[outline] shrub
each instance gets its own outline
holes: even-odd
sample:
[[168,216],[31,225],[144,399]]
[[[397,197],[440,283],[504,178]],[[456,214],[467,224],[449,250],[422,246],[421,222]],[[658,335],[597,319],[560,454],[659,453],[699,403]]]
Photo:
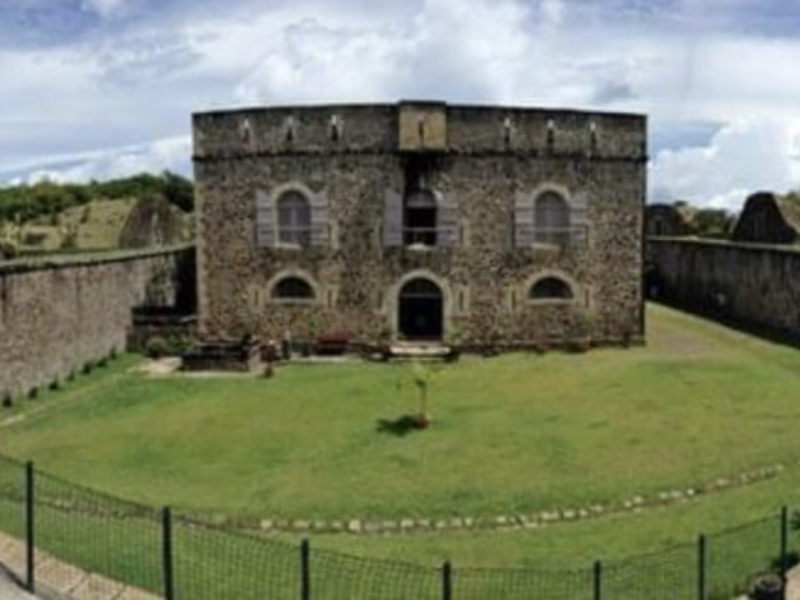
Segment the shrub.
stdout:
[[82,373],[86,375],[90,374],[92,371],[94,366],[91,361],[87,361],[84,365],[82,369]]
[[28,394],[28,398],[31,400],[38,398],[39,392],[38,387],[34,387],[29,390]]
[[160,336],[154,336],[147,342],[145,350],[146,355],[151,358],[157,359],[167,355],[170,353],[170,346],[166,339]]
[[51,383],[49,387],[49,389],[53,391],[57,391],[61,389],[62,385],[58,378],[55,378]]
[[5,393],[3,397],[2,403],[2,407],[9,408],[13,406],[13,399],[10,393]]
[[0,260],[6,259],[10,259],[15,258],[18,254],[18,250],[16,245],[12,242],[8,240],[0,240]]

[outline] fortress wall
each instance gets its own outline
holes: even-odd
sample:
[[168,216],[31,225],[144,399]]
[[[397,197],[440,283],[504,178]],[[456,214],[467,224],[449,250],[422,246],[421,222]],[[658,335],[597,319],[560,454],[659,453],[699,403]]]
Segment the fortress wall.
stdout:
[[26,393],[34,387],[46,386],[57,380],[63,380],[73,371],[79,371],[86,363],[108,357],[111,352],[125,350],[127,332],[131,324],[131,309],[141,306],[175,306],[187,286],[192,285],[186,278],[186,270],[190,269],[194,250],[186,245],[178,248],[28,260],[17,260],[0,263],[0,398]]
[[736,321],[800,340],[800,249],[795,248],[699,240],[650,238],[647,243],[648,257],[652,269],[649,286],[663,299],[682,307]]

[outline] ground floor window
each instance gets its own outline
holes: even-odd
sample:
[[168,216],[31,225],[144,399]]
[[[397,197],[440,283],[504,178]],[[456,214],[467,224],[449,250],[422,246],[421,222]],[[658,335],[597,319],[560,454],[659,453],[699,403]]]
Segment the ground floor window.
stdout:
[[271,295],[272,299],[281,300],[305,300],[303,301],[313,300],[315,296],[312,286],[302,278],[294,276],[289,276],[281,279],[273,286]]

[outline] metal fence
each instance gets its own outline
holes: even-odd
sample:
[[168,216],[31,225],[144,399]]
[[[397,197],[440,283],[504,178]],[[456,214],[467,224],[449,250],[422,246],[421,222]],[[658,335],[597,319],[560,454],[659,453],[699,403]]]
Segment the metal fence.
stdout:
[[[485,599],[590,600],[707,600],[729,598],[743,591],[756,573],[773,572],[783,576],[796,561],[796,540],[790,534],[790,515],[786,507],[775,515],[712,535],[699,537],[696,542],[629,559],[595,563],[570,569],[524,568],[463,568],[451,563],[429,566],[361,557],[311,546],[307,539],[297,544],[258,535],[230,530],[213,523],[105,495],[34,470],[33,464],[0,457],[0,531],[6,537],[22,541],[15,546],[25,550],[13,560],[3,554],[10,546],[0,546],[0,559],[13,567],[17,576],[31,592],[36,589],[38,571],[46,570],[48,586],[69,590],[79,572],[90,572],[168,599],[215,600],[223,599],[378,600],[481,600]],[[45,554],[57,560],[36,560]]]

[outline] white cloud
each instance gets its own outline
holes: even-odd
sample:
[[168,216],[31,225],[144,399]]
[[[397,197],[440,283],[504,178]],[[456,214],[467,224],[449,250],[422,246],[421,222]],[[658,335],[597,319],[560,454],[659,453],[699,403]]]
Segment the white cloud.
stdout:
[[565,13],[566,7],[564,0],[542,0],[542,12],[546,21],[554,25],[560,25],[563,21]]
[[81,5],[84,10],[91,10],[103,16],[108,16],[120,9],[127,0],[83,0]]
[[[0,175],[16,176],[12,165],[41,166],[53,172],[51,155],[74,156],[77,166],[55,169],[58,177],[97,177],[174,160],[143,140],[187,138],[190,111],[240,104],[354,101],[393,101],[416,96],[452,101],[575,107],[647,112],[662,135],[669,123],[728,123],[707,145],[656,154],[651,168],[654,196],[675,196],[728,205],[756,187],[785,188],[797,183],[797,144],[788,143],[800,103],[800,79],[794,75],[800,59],[800,37],[767,38],[742,32],[747,28],[721,26],[779,0],[680,0],[674,3],[577,0],[429,0],[372,2],[365,0],[283,0],[221,3],[218,10],[162,24],[157,10],[131,30],[112,29],[82,46],[0,52],[0,106]],[[144,4],[141,0],[83,0],[83,7],[103,16],[126,15]],[[189,164],[189,148],[184,144],[182,162]]]
[[152,143],[89,153],[79,158],[67,167],[54,166],[30,170],[24,177],[17,176],[15,180],[33,183],[45,179],[57,182],[87,182],[93,179],[104,180],[123,177],[144,172],[158,173],[167,170],[187,175],[189,170],[189,159],[191,152],[191,139],[183,136],[158,140]]
[[739,120],[721,129],[707,146],[687,148],[675,151],[663,151],[655,158],[651,172],[653,187],[651,194],[657,200],[685,199],[699,204],[738,211],[747,195],[758,190],[786,191],[800,186],[800,120],[761,119],[757,120]]

